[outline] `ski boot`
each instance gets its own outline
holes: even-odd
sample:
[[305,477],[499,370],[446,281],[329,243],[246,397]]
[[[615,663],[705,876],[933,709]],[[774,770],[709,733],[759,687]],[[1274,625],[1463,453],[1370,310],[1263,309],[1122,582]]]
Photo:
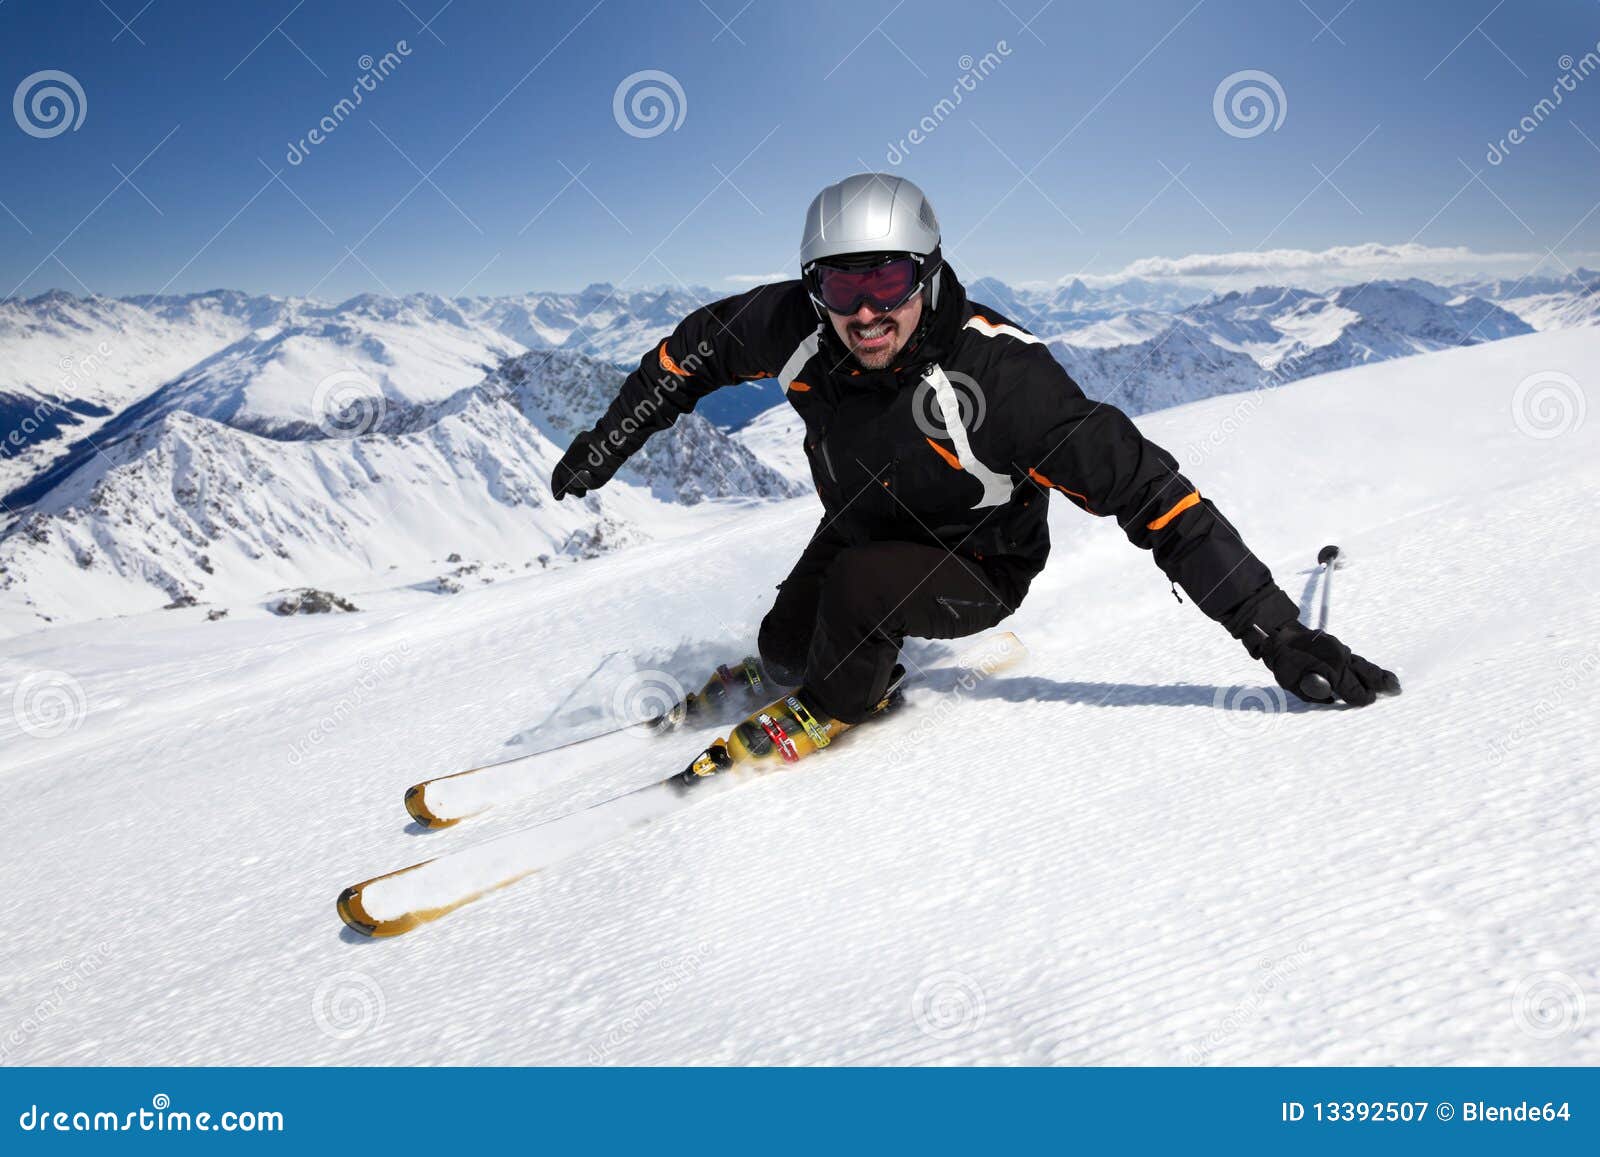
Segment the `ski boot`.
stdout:
[[[736,725],[726,739],[719,739],[699,755],[679,777],[684,786],[739,765],[792,763],[831,744],[840,734],[854,726],[810,709],[803,701],[804,689],[800,688],[767,705]],[[905,672],[898,664],[893,673],[889,689],[868,717],[878,718],[900,705],[903,699],[901,687]]]
[[645,721],[644,726],[654,733],[665,733],[676,729],[687,721],[710,720],[727,714],[730,707],[737,710],[760,701],[770,690],[762,666],[755,656],[747,656],[736,666],[720,665],[699,692],[689,692],[683,700],[659,715]]

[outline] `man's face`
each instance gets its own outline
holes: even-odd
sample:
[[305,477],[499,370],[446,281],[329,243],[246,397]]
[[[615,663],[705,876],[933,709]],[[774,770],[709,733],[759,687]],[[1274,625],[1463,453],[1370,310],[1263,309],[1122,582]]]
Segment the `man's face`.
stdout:
[[919,324],[923,307],[923,295],[920,291],[904,304],[891,312],[874,311],[866,302],[853,314],[840,314],[829,311],[829,317],[836,333],[860,365],[867,370],[883,369],[889,365],[904,347]]

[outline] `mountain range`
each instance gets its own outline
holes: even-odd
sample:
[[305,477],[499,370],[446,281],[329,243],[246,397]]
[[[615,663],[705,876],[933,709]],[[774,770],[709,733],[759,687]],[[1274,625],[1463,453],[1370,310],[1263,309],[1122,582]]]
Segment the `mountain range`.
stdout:
[[[610,362],[564,351],[524,351],[466,373],[473,348],[447,323],[419,321],[383,337],[347,316],[341,324],[258,330],[106,420],[6,500],[14,521],[0,539],[0,634],[57,622],[203,603],[213,610],[259,605],[272,592],[310,584],[348,592],[403,588],[442,593],[527,570],[554,567],[702,523],[697,507],[793,497],[804,490],[699,414],[688,415],[632,459],[614,483],[577,501],[554,502],[547,480],[580,420],[615,395],[625,373]],[[328,379],[357,388],[354,405],[318,413],[307,395]],[[305,390],[288,388],[296,371],[305,373]],[[450,377],[478,378],[448,390]],[[361,368],[329,370],[347,358]],[[402,369],[425,376],[396,380]]]

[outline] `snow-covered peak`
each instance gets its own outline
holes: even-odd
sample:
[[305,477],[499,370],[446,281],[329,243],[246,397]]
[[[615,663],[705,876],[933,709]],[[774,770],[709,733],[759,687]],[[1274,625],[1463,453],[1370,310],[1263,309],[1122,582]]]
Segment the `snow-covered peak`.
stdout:
[[412,365],[405,380],[434,386],[395,397],[366,433],[353,437],[310,424],[303,397],[330,356],[366,355],[374,381],[398,370],[373,325],[357,326],[348,312],[339,323],[295,327],[265,342],[238,342],[201,373],[182,379],[106,427],[93,450],[42,477],[19,523],[0,540],[0,634],[72,619],[150,609],[189,599],[238,606],[278,588],[309,585],[339,591],[460,586],[441,561],[456,553],[493,573],[519,573],[676,532],[690,509],[712,500],[760,500],[795,496],[804,490],[701,416],[689,414],[636,455],[613,483],[580,501],[554,502],[547,481],[573,433],[599,415],[621,384],[623,371],[605,361],[558,350],[522,355],[451,389],[448,378],[474,372],[441,343],[405,345],[406,356],[443,358],[429,377]]
[[641,354],[668,333],[686,314],[721,295],[702,287],[623,290],[606,283],[594,283],[576,292],[540,292],[490,298],[463,298],[454,302],[463,314],[493,328],[528,348],[563,348],[623,364],[635,363]]
[[1192,316],[1238,314],[1244,311],[1255,311],[1256,315],[1264,315],[1289,310],[1318,295],[1306,290],[1277,285],[1265,285],[1246,290],[1235,290],[1213,295],[1202,302],[1187,308],[1184,312]]
[[[1173,315],[1131,313],[1058,335],[1049,348],[1091,397],[1103,398],[1136,414],[1194,399],[1276,385],[1353,366],[1533,332],[1526,321],[1483,299],[1414,280],[1368,282],[1319,293],[1274,285],[1214,295]],[[1123,332],[1133,340],[1114,341]]]
[[1145,310],[1135,310],[1109,318],[1083,324],[1058,333],[1041,335],[1050,340],[1062,342],[1083,349],[1106,348],[1140,343],[1165,331],[1172,323],[1171,316],[1160,312]]
[[425,299],[373,299],[349,307],[286,309],[273,324],[235,335],[230,343],[188,364],[170,381],[96,424],[91,437],[74,440],[47,466],[7,490],[9,506],[31,503],[102,450],[167,415],[185,411],[275,439],[316,438],[375,430],[416,406],[439,401],[480,380],[503,359],[521,352],[522,347],[479,323],[449,319],[431,311]]
[[1205,291],[1176,282],[1157,282],[1139,278],[1095,279],[1092,283],[1078,276],[1062,284],[1043,286],[1013,286],[993,277],[981,277],[966,286],[971,300],[992,306],[1037,333],[1057,333],[1133,311],[1172,312],[1205,298]]
[[436,323],[468,329],[473,325],[462,312],[457,304],[435,294],[417,293],[396,297],[373,293],[363,293],[332,306],[315,311],[315,315],[331,320],[342,320],[354,318],[422,325]]
[[[669,430],[652,438],[626,465],[619,477],[648,487],[659,499],[691,503],[714,497],[782,498],[796,496],[808,489],[775,468],[698,413],[682,416]],[[484,383],[483,390],[508,399],[539,432],[563,449],[580,430],[588,429],[616,396],[625,373],[603,360],[564,351],[535,351],[507,361]]]
[[0,302],[0,426],[9,441],[0,460],[0,495],[8,492],[42,470],[71,441],[95,434],[106,420],[197,363],[255,330],[288,323],[306,303],[277,298],[257,298],[225,290],[177,297],[117,299],[53,291],[25,301]]

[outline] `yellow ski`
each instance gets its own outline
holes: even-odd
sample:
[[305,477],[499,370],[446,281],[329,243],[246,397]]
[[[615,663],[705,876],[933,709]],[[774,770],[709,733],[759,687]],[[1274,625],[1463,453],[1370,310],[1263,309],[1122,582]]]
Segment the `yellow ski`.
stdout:
[[[666,778],[523,831],[448,856],[435,858],[346,887],[335,902],[341,920],[358,934],[382,938],[406,933],[519,881],[574,854],[585,851],[676,812],[704,794],[759,778],[833,742],[848,726],[815,718],[794,696],[786,696],[751,716],[696,756],[686,768]],[[982,678],[1013,665],[1027,654],[1022,642],[1010,631],[984,637],[957,660],[964,673],[957,686],[969,687]],[[486,885],[463,884],[463,879],[493,881]]]

